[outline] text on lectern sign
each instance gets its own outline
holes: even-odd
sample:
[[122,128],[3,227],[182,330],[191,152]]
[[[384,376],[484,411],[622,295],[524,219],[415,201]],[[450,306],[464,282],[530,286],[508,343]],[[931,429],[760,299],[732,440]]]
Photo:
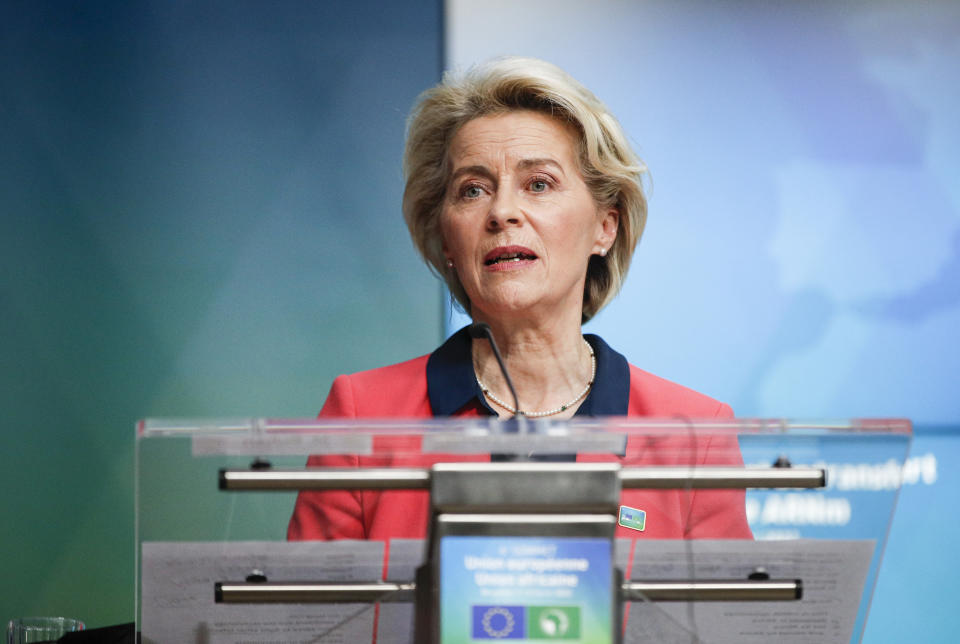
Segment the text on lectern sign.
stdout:
[[512,642],[575,642],[583,644],[608,644],[612,643],[613,611],[611,541],[600,538],[447,536],[441,541],[441,566],[440,628],[442,644],[454,644],[504,640]]

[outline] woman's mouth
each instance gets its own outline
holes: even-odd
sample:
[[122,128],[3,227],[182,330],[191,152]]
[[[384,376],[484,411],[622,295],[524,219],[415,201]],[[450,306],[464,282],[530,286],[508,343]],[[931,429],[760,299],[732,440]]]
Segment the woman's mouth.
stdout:
[[500,247],[489,252],[484,258],[484,265],[488,267],[502,266],[505,267],[513,264],[517,264],[538,259],[537,255],[531,250],[524,247],[513,246],[509,247]]

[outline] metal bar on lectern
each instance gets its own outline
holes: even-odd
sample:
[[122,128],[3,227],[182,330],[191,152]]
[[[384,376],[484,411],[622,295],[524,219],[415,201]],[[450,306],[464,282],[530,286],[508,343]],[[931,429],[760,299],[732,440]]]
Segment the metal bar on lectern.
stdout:
[[386,489],[429,489],[431,474],[428,468],[346,468],[278,469],[244,469],[220,469],[219,485],[221,490],[248,491],[350,489],[379,490]]
[[621,599],[625,601],[786,601],[802,599],[802,581],[798,579],[791,580],[766,580],[762,581],[724,580],[689,581],[629,581],[622,584]]
[[788,488],[825,488],[825,470],[820,468],[789,467],[785,468],[756,468],[709,466],[674,466],[670,467],[624,468],[619,472],[622,488],[663,489],[692,488],[697,489]]
[[392,583],[388,582],[354,583],[271,582],[216,582],[215,587],[215,603],[409,603],[414,601],[415,584],[411,583]]
[[[432,473],[429,468],[337,468],[269,469],[224,469],[220,471],[219,485],[221,490],[248,491],[344,489],[378,490],[389,489],[429,489]],[[740,489],[747,488],[821,488],[825,486],[825,470],[821,468],[790,467],[786,468],[753,468],[712,466],[656,467],[624,468],[617,473],[623,488],[665,489],[712,488]],[[497,464],[502,470],[503,464]]]
[[[340,583],[332,584],[301,582],[218,582],[216,586],[216,603],[327,603],[364,602],[401,603],[414,602],[415,583]],[[781,580],[628,581],[621,584],[620,601],[789,601],[802,599],[802,581],[796,580]]]

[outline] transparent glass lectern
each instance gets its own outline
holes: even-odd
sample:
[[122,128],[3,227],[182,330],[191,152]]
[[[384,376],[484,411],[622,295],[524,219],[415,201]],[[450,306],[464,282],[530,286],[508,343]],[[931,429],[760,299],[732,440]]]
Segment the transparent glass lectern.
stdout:
[[[137,625],[145,643],[354,642],[446,644],[490,641],[611,643],[656,642],[860,642],[912,435],[908,420],[864,420],[812,423],[765,420],[714,422],[609,418],[571,421],[421,420],[404,421],[232,420],[145,420],[137,426]],[[308,540],[287,541],[288,525],[299,493],[295,534]],[[370,538],[314,540],[341,535]]]

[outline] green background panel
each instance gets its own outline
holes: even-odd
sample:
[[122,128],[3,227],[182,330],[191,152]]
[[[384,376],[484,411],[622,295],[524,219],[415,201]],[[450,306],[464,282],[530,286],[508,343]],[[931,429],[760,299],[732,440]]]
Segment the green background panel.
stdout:
[[[94,626],[133,621],[134,429],[137,418],[183,416],[311,416],[317,413],[334,376],[429,352],[441,339],[440,288],[411,248],[399,209],[402,186],[400,164],[406,115],[417,93],[437,82],[441,68],[440,3],[228,2],[5,2],[0,5],[0,390],[2,405],[2,497],[0,619],[45,613],[75,616]],[[216,529],[225,509],[192,503],[200,477],[187,477],[159,515],[194,529]],[[281,538],[292,497],[279,498],[267,532]]]

